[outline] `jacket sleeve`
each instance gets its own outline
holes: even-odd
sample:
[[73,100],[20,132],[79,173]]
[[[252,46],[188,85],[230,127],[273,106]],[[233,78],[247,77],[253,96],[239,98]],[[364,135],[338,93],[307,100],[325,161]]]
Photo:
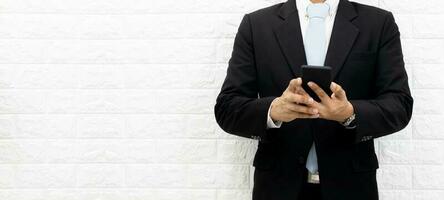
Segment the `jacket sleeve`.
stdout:
[[275,97],[270,97],[260,98],[258,95],[258,87],[253,45],[252,38],[251,26],[248,15],[244,15],[235,38],[232,54],[228,64],[227,74],[217,99],[214,109],[216,121],[222,129],[228,133],[243,137],[252,138],[258,137],[262,138],[266,137],[267,119],[267,113],[272,101]]
[[373,138],[384,136],[398,131],[404,128],[409,122],[411,118],[413,106],[413,99],[410,93],[407,76],[404,65],[402,49],[401,50],[400,34],[392,14],[388,13],[385,20],[382,32],[382,36],[380,42],[376,70],[376,76],[374,80],[374,90],[376,97],[370,100],[350,100],[354,108],[356,116],[356,128],[352,130],[355,137],[354,139],[355,143]]

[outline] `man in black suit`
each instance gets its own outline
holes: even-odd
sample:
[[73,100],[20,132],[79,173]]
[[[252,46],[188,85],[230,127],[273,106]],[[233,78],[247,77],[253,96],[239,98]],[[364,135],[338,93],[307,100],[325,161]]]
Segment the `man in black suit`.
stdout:
[[[312,0],[308,3],[329,3],[329,13],[335,8],[335,13],[326,14],[333,19],[330,31],[328,26],[329,20],[325,18],[327,45],[324,65],[332,67],[332,83],[330,88],[333,94],[329,96],[314,83],[309,83],[310,87],[321,100],[316,102],[301,88],[301,65],[307,64],[304,34],[304,17],[305,9],[298,6],[303,0],[290,0],[282,3],[247,14],[243,18],[237,33],[225,80],[215,106],[216,120],[223,130],[231,134],[259,140],[258,147],[253,163],[255,167],[253,195],[253,200],[303,200],[307,199],[338,200],[378,200],[376,176],[378,161],[375,153],[373,139],[399,131],[407,125],[411,117],[413,104],[403,60],[399,31],[392,14],[384,10],[344,0],[326,0]],[[317,168],[316,174],[306,169],[313,162]],[[308,159],[311,152],[315,152],[314,159]]]

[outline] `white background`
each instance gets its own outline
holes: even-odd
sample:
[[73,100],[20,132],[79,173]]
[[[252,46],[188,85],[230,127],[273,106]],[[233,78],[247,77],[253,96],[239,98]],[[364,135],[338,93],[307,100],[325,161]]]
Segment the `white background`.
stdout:
[[[247,200],[251,198],[253,168],[251,163],[257,141],[228,135],[218,128],[213,117],[213,106],[221,85],[232,49],[233,39],[243,14],[280,2],[275,0],[46,0],[0,0],[0,200],[87,200],[91,199],[118,200]],[[378,172],[381,200],[435,200],[444,198],[444,81],[444,0],[361,0],[361,2],[381,7],[394,13],[402,34],[403,47],[411,86],[415,99],[413,120],[405,130],[376,141],[381,168]]]

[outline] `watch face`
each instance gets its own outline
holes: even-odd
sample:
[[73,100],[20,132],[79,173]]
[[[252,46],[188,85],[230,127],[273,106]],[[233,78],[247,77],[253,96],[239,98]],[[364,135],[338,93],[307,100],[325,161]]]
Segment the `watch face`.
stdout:
[[345,120],[345,122],[343,122],[344,127],[345,126],[348,126],[353,122],[355,118],[355,114],[352,114],[350,117]]

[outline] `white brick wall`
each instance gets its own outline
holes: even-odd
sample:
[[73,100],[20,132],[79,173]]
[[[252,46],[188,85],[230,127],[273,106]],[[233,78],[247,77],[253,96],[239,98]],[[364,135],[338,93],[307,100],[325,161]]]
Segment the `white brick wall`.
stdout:
[[[167,200],[171,199],[194,200],[250,200],[253,169],[250,165],[255,151],[256,141],[237,138],[223,132],[215,123],[212,112],[215,98],[223,80],[236,30],[243,14],[279,2],[279,0],[184,0],[0,0],[0,200],[87,200],[91,199],[122,200]],[[378,175],[382,200],[432,200],[444,198],[444,106],[444,82],[441,77],[444,73],[444,2],[439,0],[359,0],[361,2],[381,7],[393,11],[401,30],[407,67],[415,100],[414,116],[411,124],[401,132],[378,140],[377,147],[381,166]]]

